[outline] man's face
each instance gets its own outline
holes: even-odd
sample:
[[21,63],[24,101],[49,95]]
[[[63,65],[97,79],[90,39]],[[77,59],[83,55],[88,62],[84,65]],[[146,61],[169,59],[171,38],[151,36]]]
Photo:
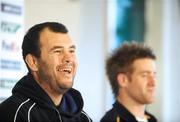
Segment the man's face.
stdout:
[[67,90],[72,87],[74,78],[75,76],[77,65],[77,61],[75,53],[75,46],[68,34],[61,33],[57,33],[53,32],[48,29],[44,29],[40,34],[40,47],[41,53],[40,58],[37,59],[38,65],[38,74],[40,81],[39,81],[42,86],[43,84],[43,87],[57,93],[59,92],[63,92]]
[[131,75],[130,76],[129,80],[127,84],[127,87],[125,88],[126,92],[130,98],[134,100],[136,103],[141,104],[145,104],[152,103],[154,100],[155,95],[156,79],[156,72],[155,61],[151,59],[147,58],[143,58],[145,59],[138,59],[134,61],[132,67],[133,65],[133,71]]

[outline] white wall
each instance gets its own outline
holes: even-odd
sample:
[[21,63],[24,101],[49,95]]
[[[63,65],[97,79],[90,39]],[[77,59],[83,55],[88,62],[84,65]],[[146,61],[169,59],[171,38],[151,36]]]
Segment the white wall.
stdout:
[[150,105],[147,106],[147,109],[153,114],[157,117],[160,122],[162,121],[162,110],[163,88],[163,74],[164,70],[163,63],[163,51],[162,44],[163,46],[162,33],[162,26],[163,28],[162,20],[163,14],[162,10],[163,6],[163,1],[161,1],[147,0],[146,5],[146,30],[145,41],[152,47],[156,54],[157,58],[156,64],[157,72],[157,85],[156,94],[156,98],[155,102]]
[[180,84],[179,80],[180,66],[180,56],[179,52],[180,38],[180,1],[176,0],[171,0],[173,1],[168,0],[164,0],[163,15],[164,13],[163,22],[163,41],[164,41],[163,45],[163,49],[164,57],[163,56],[164,62],[164,70],[165,68],[164,75],[164,82],[163,101],[163,120],[164,122],[168,122],[171,121],[176,122],[180,121],[179,111],[180,105],[180,94],[179,96],[180,90],[179,88]]
[[104,86],[104,54],[105,48],[103,34],[104,21],[105,19],[103,15],[103,6],[104,4],[99,0],[85,0],[87,1],[82,1],[81,6],[81,31],[79,47],[79,73],[77,77],[78,80],[80,84],[80,88],[84,95],[84,99],[87,104],[86,107],[89,112],[88,112],[91,116],[95,122],[99,121],[99,120],[103,113],[103,108],[105,103],[104,100],[104,92],[103,94]]
[[79,27],[80,27],[81,11],[80,13],[81,4],[79,0],[25,0],[25,30],[29,29],[31,26],[40,22],[49,21],[57,21],[62,23],[66,25],[68,28],[71,34],[72,38],[76,41],[80,40],[79,39],[80,30]]
[[147,21],[148,26],[147,31],[146,40],[155,50],[156,51],[158,60],[157,61],[157,70],[158,82],[157,95],[156,102],[148,109],[152,112],[157,116],[160,122],[179,122],[180,120],[179,112],[180,104],[180,94],[179,96],[180,91],[179,88],[180,84],[179,80],[180,66],[179,61],[180,63],[180,56],[179,52],[180,38],[180,1],[176,0],[162,0],[156,1],[152,0],[147,2]]
[[77,41],[78,55],[79,64],[77,75],[75,79],[74,87],[80,90],[83,96],[85,102],[84,107],[86,111],[95,122],[99,121],[101,117],[104,112],[104,90],[104,57],[106,49],[105,48],[104,36],[105,22],[105,3],[102,2],[105,0],[25,0],[25,26],[26,30],[33,25],[40,22],[47,21],[56,21],[61,22],[65,24],[69,30],[73,40]]

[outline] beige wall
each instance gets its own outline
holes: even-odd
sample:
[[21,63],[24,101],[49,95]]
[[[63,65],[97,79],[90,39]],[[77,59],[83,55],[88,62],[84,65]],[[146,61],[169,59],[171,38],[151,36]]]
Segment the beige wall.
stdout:
[[158,118],[160,122],[178,122],[180,119],[179,113],[180,103],[179,88],[180,84],[179,80],[180,64],[179,65],[180,59],[179,49],[180,41],[179,42],[180,34],[180,2],[176,0],[160,0],[156,1],[152,0],[152,1],[148,0],[146,6],[147,4],[147,32],[146,39],[147,43],[151,45],[155,50],[157,54],[157,74],[158,82],[157,93],[156,102],[150,106],[149,110],[155,114]]
[[81,3],[77,0],[78,1],[74,0],[25,0],[25,30],[26,30],[33,25],[40,22],[49,21],[56,21],[64,23],[68,28],[74,40],[77,41],[79,40],[80,30],[79,31],[80,26],[80,22],[81,16],[80,17],[81,12],[80,11],[81,7]]
[[163,35],[162,29],[163,25],[162,21],[163,15],[163,11],[162,6],[163,8],[163,2],[161,1],[147,0],[146,5],[146,31],[145,40],[149,46],[150,45],[153,48],[157,56],[157,63],[156,61],[157,69],[157,86],[156,99],[155,103],[152,104],[147,106],[147,109],[152,113],[161,121],[162,121],[162,100],[163,96],[162,98],[163,86],[162,87],[163,82],[163,50],[162,45],[163,47],[162,33]]

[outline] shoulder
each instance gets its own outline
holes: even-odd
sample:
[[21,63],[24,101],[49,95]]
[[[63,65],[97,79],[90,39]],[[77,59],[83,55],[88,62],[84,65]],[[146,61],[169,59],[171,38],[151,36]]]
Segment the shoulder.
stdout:
[[12,119],[15,114],[15,112],[17,108],[18,104],[17,103],[18,99],[16,97],[12,96],[8,98],[0,104],[0,116],[2,117],[1,120],[2,121],[12,121]]
[[114,108],[111,109],[105,113],[105,115],[101,118],[100,122],[115,122],[116,120],[117,118],[118,120],[117,116],[118,118],[118,113],[116,112]]
[[16,108],[16,107],[20,105],[18,104],[20,104],[28,98],[25,98],[25,97],[15,94],[11,96],[5,100],[0,104],[0,110],[3,110],[1,109],[6,107],[9,108]]
[[[11,109],[12,111],[12,109],[17,107],[19,102],[22,100],[17,97],[18,96],[13,95],[11,96],[5,100],[0,104],[0,111],[4,111],[8,110],[11,111],[9,109]],[[6,108],[10,108],[8,109]]]
[[0,111],[1,121],[13,121],[13,119],[15,116],[15,114],[18,108],[25,100],[24,98],[21,98],[15,95],[13,95],[11,96],[4,101],[0,104]]
[[81,112],[81,121],[84,122],[92,122],[92,120],[86,112],[82,111]]

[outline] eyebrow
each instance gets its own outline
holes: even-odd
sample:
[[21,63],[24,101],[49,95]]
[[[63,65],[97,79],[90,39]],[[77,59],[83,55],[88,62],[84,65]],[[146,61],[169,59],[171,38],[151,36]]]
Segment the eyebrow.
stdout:
[[[61,49],[65,47],[63,46],[55,46],[50,49],[52,52],[52,50]],[[76,47],[77,46],[73,45],[68,48],[70,49],[76,49]]]
[[[146,73],[150,74],[151,72],[152,71],[141,71],[140,74],[145,73]],[[156,74],[156,71],[155,71],[152,73]]]

